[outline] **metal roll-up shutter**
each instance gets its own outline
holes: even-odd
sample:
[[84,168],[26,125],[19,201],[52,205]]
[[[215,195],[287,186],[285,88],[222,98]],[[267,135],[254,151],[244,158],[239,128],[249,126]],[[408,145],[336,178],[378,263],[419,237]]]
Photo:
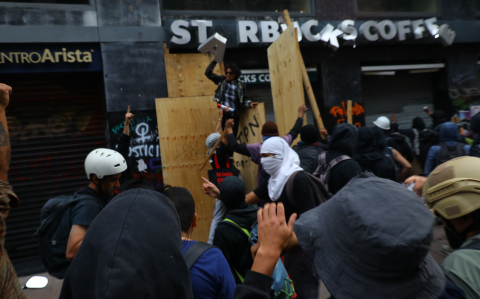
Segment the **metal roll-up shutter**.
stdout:
[[366,125],[373,126],[373,122],[380,116],[385,116],[390,119],[392,114],[396,114],[400,128],[411,128],[413,118],[418,116],[423,118],[427,126],[431,124],[431,120],[429,116],[423,112],[423,107],[428,106],[433,109],[432,73],[420,73],[412,74],[408,72],[396,72],[396,75],[386,76],[378,76],[366,75],[362,76],[362,99],[364,104]]
[[18,209],[12,209],[7,219],[7,233],[5,245],[11,259],[16,260],[38,256],[37,241],[33,236],[40,222],[39,213],[46,201],[54,197],[65,194],[72,194],[88,183],[84,170],[84,159],[93,148],[106,147],[103,113],[104,93],[102,74],[98,73],[60,74],[12,75],[0,77],[0,81],[12,86],[13,90],[7,110],[7,117],[11,142],[11,159],[9,179],[15,193],[19,196],[21,204]]

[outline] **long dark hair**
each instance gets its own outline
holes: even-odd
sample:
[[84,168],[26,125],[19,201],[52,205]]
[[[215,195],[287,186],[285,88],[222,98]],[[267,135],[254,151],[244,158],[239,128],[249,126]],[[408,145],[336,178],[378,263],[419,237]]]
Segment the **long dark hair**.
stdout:
[[225,67],[225,73],[230,67],[231,71],[236,75],[237,79],[241,74],[242,73],[239,67],[235,64],[227,64]]

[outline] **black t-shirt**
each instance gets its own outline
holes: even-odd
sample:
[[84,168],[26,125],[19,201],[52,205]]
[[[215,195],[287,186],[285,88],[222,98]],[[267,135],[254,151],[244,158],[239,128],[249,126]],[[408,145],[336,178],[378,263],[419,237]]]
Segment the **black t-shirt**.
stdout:
[[[311,182],[307,177],[304,171],[300,171],[295,175],[293,184],[294,204],[288,199],[286,189],[286,183],[280,197],[276,202],[283,202],[285,209],[285,214],[287,221],[293,213],[297,213],[298,216],[307,211],[316,207],[317,206],[316,201],[314,195],[315,191],[314,187]],[[268,194],[268,181],[264,181],[261,185],[254,190],[255,195],[262,199],[271,201],[271,200]]]
[[210,158],[210,160],[209,160],[211,164],[213,169],[224,168],[229,168],[234,167],[233,155],[233,151],[222,141],[216,149],[214,153]]
[[72,219],[72,225],[77,225],[90,226],[96,217],[100,212],[106,205],[106,201],[95,191],[86,185],[75,194],[82,197],[83,199],[79,201],[76,205],[72,207],[71,211]]

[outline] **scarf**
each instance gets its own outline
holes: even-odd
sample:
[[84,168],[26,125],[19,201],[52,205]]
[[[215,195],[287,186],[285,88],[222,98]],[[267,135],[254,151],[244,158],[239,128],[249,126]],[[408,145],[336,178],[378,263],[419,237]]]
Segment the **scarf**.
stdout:
[[279,137],[271,137],[262,144],[261,150],[261,154],[275,154],[271,157],[261,158],[261,162],[264,169],[271,177],[268,182],[268,193],[272,201],[277,201],[282,193],[284,187],[291,175],[295,172],[303,170],[300,166],[300,162],[298,154],[290,148],[286,141]]

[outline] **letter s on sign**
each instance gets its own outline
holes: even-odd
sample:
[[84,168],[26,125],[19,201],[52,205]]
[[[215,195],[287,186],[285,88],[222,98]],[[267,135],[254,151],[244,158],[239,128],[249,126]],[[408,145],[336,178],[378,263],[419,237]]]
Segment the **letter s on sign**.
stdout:
[[171,24],[171,28],[172,32],[174,35],[171,40],[171,42],[181,45],[186,44],[191,41],[191,36],[190,32],[185,29],[189,27],[189,22],[184,20],[176,20]]

